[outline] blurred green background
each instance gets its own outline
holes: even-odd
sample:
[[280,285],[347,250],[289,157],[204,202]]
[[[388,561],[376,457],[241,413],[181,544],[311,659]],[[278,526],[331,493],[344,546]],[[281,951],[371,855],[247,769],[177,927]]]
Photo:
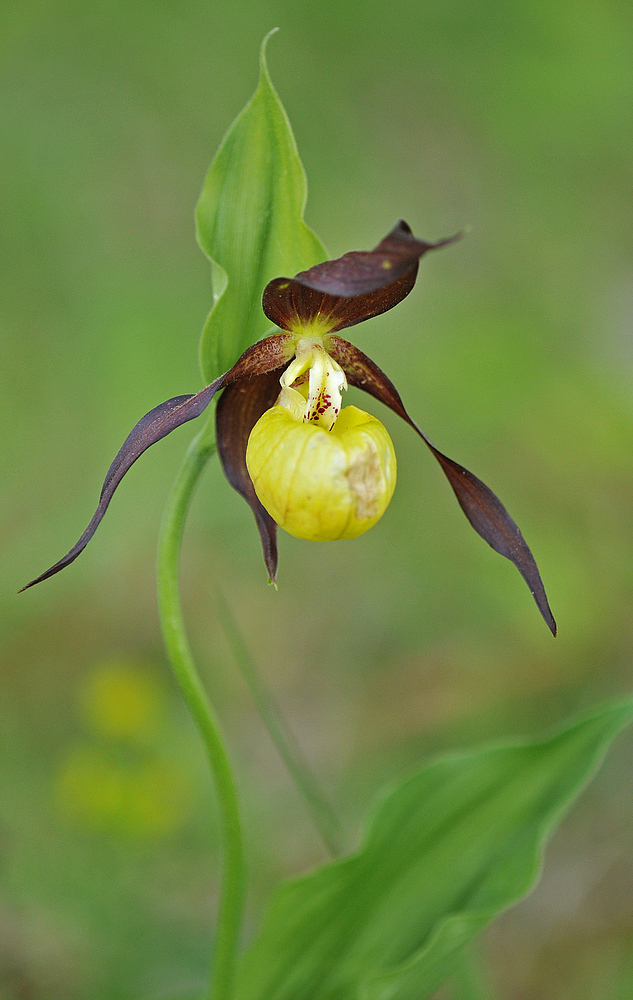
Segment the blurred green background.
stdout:
[[[193,428],[184,427],[149,452],[128,475],[93,543],[72,569],[18,598],[16,590],[66,552],[90,519],[106,469],[132,424],[154,404],[200,387],[196,345],[210,302],[210,273],[193,235],[193,209],[208,164],[226,128],[256,87],[258,43],[274,24],[282,29],[269,46],[269,69],[290,116],[309,178],[308,219],[333,255],[374,245],[400,216],[429,241],[471,226],[464,241],[424,260],[416,290],[397,310],[358,328],[354,339],[395,381],[409,409],[439,447],[482,477],[504,500],[536,554],[561,634],[553,641],[518,574],[472,533],[437,465],[407,427],[365,400],[391,430],[399,457],[399,489],[381,524],[358,540],[317,545],[282,537],[278,593],[268,587],[252,515],[213,466],[200,485],[182,559],[184,597],[193,644],[224,723],[241,782],[252,874],[249,928],[276,879],[324,859],[319,843],[238,677],[215,611],[221,588],[315,771],[345,818],[351,844],[376,791],[440,750],[541,730],[577,710],[633,687],[633,517],[632,18],[625,0],[404,1],[392,6],[369,0],[299,6],[286,0],[136,0],[23,0],[0,10],[1,87],[0,116],[2,579],[0,838],[0,998],[163,1000],[201,993],[216,889],[216,830],[205,763],[162,652],[154,595],[154,550],[161,509]],[[551,844],[542,884],[533,896],[502,919],[483,940],[484,961],[497,998],[624,999],[633,995],[633,798],[626,736]]]

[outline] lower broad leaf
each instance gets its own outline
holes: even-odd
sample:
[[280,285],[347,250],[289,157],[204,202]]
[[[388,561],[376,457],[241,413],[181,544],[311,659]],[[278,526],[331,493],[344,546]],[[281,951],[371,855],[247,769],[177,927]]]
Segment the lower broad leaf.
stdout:
[[613,738],[633,717],[633,698],[595,710],[547,740],[485,749],[438,759],[398,786],[381,804],[369,828],[364,845],[352,855],[281,886],[273,896],[263,928],[243,959],[235,993],[242,1000],[425,1000],[454,972],[462,950],[474,936],[503,910],[530,890],[538,878],[544,842],[565,810],[596,769]]

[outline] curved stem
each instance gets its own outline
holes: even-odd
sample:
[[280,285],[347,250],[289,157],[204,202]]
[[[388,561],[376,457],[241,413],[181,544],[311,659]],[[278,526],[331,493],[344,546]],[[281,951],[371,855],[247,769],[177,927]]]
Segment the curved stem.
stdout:
[[216,450],[211,420],[191,444],[167,502],[159,537],[157,578],[159,611],[165,644],[175,675],[204,744],[216,791],[224,853],[222,879],[218,909],[212,974],[209,995],[210,1000],[229,1000],[232,994],[235,963],[245,895],[244,853],[237,790],[218,719],[199,677],[190,649],[184,625],[179,592],[178,562],[185,522],[193,492],[206,463]]

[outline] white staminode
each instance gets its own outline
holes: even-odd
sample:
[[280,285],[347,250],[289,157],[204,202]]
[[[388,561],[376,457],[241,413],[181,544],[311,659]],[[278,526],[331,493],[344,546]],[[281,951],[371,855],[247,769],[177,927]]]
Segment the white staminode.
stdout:
[[[340,366],[329,356],[324,347],[322,338],[311,336],[300,339],[296,346],[296,356],[279,380],[282,390],[279,401],[296,419],[320,425],[329,431],[335,423],[342,405],[342,391],[348,388],[346,376]],[[307,401],[303,394],[291,386],[307,371],[309,371],[308,396]]]

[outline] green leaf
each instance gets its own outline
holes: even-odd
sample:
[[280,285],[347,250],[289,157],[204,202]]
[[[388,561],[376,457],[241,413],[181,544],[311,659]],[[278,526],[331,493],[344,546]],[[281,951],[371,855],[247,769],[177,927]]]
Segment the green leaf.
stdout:
[[211,261],[214,303],[203,330],[200,348],[201,368],[207,384],[231,367],[245,349],[265,334],[270,325],[261,308],[261,295],[268,281],[277,276],[290,276],[325,259],[327,255],[320,241],[303,220],[307,189],[305,175],[286,113],[269,79],[264,55],[270,32],[261,45],[259,84],[252,98],[229,129],[209,169],[196,210],[196,225],[199,244]]
[[364,845],[353,855],[279,887],[274,895],[262,930],[242,961],[236,994],[242,1000],[424,1000],[453,974],[465,945],[501,911],[524,895],[537,881],[545,838],[597,767],[613,738],[633,717],[633,699],[601,707],[548,740],[491,748],[439,759],[403,783],[385,799],[375,815]]
[[450,995],[453,1000],[493,1000],[497,997],[497,993],[492,986],[487,975],[481,957],[473,944],[461,951],[458,959],[456,969],[451,981],[451,988]]

